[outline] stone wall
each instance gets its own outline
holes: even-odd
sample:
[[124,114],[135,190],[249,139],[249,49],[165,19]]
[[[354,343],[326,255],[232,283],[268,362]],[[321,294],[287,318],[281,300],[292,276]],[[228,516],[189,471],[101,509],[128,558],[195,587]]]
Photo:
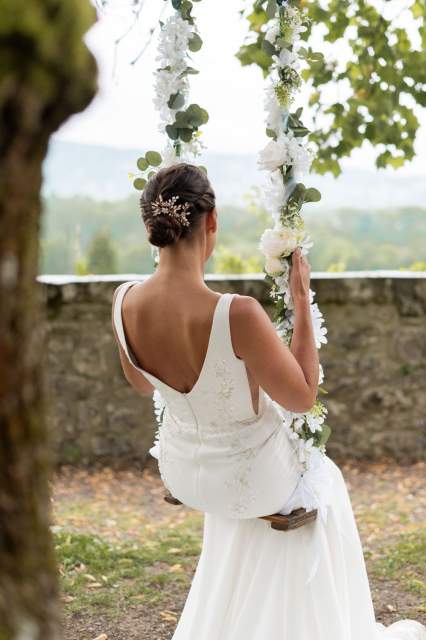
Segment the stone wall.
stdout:
[[[327,323],[329,343],[322,347],[320,354],[325,371],[330,426],[334,429],[328,445],[328,454],[338,462],[345,458],[376,459],[391,457],[406,463],[424,458],[426,414],[426,274],[391,272],[313,274],[312,287]],[[120,282],[144,278],[136,273],[120,276],[88,277],[40,276],[38,280],[46,305],[48,344],[46,361],[49,402],[49,422],[59,463],[84,464],[143,465],[154,436],[155,425],[151,399],[140,396],[132,389],[123,376],[111,325],[111,304],[113,292]],[[256,297],[272,313],[268,290],[261,275],[246,276],[207,277],[208,285],[218,292],[232,291]]]

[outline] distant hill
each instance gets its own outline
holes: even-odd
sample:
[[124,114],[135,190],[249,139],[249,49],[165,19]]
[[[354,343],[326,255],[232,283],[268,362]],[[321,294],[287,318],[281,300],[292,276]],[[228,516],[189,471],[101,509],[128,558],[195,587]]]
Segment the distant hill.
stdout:
[[[62,141],[53,137],[50,143],[48,155],[43,166],[44,179],[43,194],[67,197],[78,195],[86,195],[99,200],[115,200],[124,198],[135,191],[127,173],[135,171],[135,160],[146,150],[120,149],[104,146],[80,144]],[[342,174],[337,180],[330,176],[309,176],[309,185],[318,187],[322,192],[323,198],[319,206],[315,205],[316,209],[336,209],[340,207],[353,207],[361,209],[393,208],[399,206],[423,206],[426,201],[426,181],[423,177],[402,175],[382,171],[364,170],[351,170]],[[244,196],[252,186],[261,184],[265,173],[257,171],[255,155],[231,155],[208,152],[199,161],[206,166],[217,195],[218,204],[244,205]]]

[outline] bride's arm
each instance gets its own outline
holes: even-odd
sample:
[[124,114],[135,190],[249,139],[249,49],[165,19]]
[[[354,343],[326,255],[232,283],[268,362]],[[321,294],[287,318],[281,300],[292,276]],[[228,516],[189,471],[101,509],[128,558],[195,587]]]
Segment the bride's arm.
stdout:
[[[318,387],[319,371],[318,353],[315,344],[308,297],[309,287],[309,268],[305,260],[297,253],[293,259],[291,283],[296,315],[293,337],[290,348],[282,341],[268,315],[258,301],[249,296],[238,296],[232,301],[230,318],[232,341],[235,354],[244,360],[253,377],[269,396],[289,411],[302,413],[310,410],[315,402]],[[301,294],[306,290],[306,296]]]
[[144,396],[152,396],[155,388],[135,367],[128,359],[121,344],[116,330],[114,318],[115,299],[119,289],[119,287],[116,288],[113,294],[112,309],[111,319],[113,332],[119,352],[119,356],[124,376],[132,387],[140,394]]

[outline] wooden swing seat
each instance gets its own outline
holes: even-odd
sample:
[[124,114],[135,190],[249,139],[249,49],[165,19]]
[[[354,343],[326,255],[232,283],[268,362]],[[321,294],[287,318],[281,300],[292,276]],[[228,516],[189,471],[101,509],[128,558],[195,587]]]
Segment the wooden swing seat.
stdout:
[[[286,531],[298,528],[313,521],[317,518],[317,508],[307,512],[305,508],[301,507],[292,511],[290,514],[286,515],[277,513],[265,516],[260,516],[260,518],[269,521],[271,528],[281,531]],[[164,496],[164,500],[170,504],[175,505],[179,505],[183,503],[177,499],[167,490]]]

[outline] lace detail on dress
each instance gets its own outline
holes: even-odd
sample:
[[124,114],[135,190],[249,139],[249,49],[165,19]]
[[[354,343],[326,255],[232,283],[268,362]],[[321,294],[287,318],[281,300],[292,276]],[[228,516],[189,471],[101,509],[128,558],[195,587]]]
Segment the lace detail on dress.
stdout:
[[218,382],[218,393],[223,400],[228,399],[231,397],[235,387],[234,381],[229,368],[227,364],[225,359],[221,359],[215,362],[214,369],[215,376]]
[[[233,395],[235,388],[234,378],[228,364],[225,359],[218,359],[214,365],[214,373],[217,384],[216,407],[215,416],[219,416],[222,422],[221,429],[223,433],[223,426],[227,424],[232,425],[232,432],[226,431],[222,439],[224,444],[228,446],[230,450],[235,452],[232,456],[234,467],[231,480],[225,480],[224,487],[232,489],[236,498],[230,505],[233,512],[242,515],[257,496],[250,478],[252,477],[250,461],[257,456],[256,450],[248,448],[245,442],[245,434],[235,418]],[[210,421],[210,426],[217,426],[216,421]]]

